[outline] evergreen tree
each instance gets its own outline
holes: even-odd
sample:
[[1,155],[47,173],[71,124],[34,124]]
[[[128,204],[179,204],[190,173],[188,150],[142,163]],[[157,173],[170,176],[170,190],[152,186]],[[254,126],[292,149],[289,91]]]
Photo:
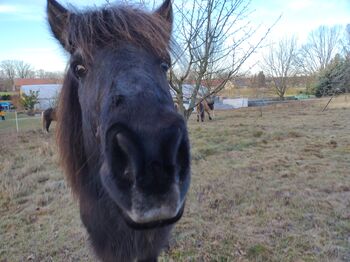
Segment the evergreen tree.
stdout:
[[258,87],[266,87],[266,79],[264,74],[263,71],[260,71],[257,76]]
[[338,54],[333,58],[333,59],[329,65],[321,72],[317,83],[315,89],[315,94],[317,97],[328,96],[338,93],[345,92],[349,83],[349,78],[346,74],[347,71],[349,71],[349,63]]

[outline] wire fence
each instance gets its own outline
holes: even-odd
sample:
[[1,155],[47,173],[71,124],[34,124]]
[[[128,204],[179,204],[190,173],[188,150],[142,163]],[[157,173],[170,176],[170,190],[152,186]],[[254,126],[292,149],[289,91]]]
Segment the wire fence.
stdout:
[[41,113],[36,114],[33,116],[28,116],[27,114],[19,112],[14,111],[10,112],[6,111],[8,112],[5,112],[5,120],[0,119],[0,133],[4,134],[5,133],[10,133],[17,132],[17,133],[30,130],[35,130],[42,129],[42,120]]

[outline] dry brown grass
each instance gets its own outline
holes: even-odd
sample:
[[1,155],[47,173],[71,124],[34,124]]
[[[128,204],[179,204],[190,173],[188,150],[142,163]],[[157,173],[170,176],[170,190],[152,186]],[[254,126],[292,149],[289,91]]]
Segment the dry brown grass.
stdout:
[[[295,102],[263,108],[263,117],[257,108],[216,112],[216,119],[210,122],[198,123],[191,119],[189,125],[192,148],[192,183],[184,216],[177,225],[170,243],[170,249],[163,253],[161,261],[350,261],[350,142],[349,137],[350,123],[349,119],[350,107],[348,102],[338,108],[337,103],[344,103],[344,96],[333,100],[328,110],[321,112],[328,99],[312,102]],[[17,135],[2,136],[0,142],[1,161],[0,166],[0,261],[95,261],[88,248],[86,234],[80,223],[77,206],[72,200],[61,173],[57,168],[56,152],[50,135],[44,135],[36,130]]]
[[344,95],[343,95],[333,98],[328,107],[332,109],[345,109],[350,107],[350,95],[348,94]]
[[[220,91],[219,95],[221,96],[228,97],[239,97],[252,98],[273,97],[278,97],[273,87],[265,88],[257,88],[247,87],[245,88],[237,88],[225,89],[221,91]],[[285,96],[294,96],[306,91],[306,88],[296,87],[291,87],[287,89]]]

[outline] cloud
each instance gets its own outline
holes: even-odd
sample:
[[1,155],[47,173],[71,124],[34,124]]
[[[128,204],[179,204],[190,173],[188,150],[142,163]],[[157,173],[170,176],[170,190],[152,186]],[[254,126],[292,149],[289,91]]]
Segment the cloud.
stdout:
[[9,14],[18,12],[18,6],[12,5],[8,5],[0,4],[0,14],[4,13],[8,13]]
[[34,4],[29,5],[23,4],[0,4],[0,18],[3,20],[27,20],[36,21],[43,20],[44,8],[42,5]]
[[289,10],[290,9],[297,10],[301,10],[307,8],[309,8],[313,4],[311,0],[293,0],[295,1],[290,1],[287,6]]
[[68,59],[66,54],[58,47],[45,47],[43,48],[22,48],[14,50],[9,50],[8,52],[0,54],[0,61],[5,60],[20,60],[30,64],[36,69],[43,69],[49,71],[64,71]]

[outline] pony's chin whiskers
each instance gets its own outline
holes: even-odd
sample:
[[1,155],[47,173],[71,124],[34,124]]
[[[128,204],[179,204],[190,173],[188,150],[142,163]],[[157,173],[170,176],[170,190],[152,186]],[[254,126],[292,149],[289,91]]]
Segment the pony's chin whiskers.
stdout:
[[75,174],[75,175],[79,175],[82,170],[86,167],[87,167],[87,166],[89,162],[93,157],[99,149],[100,148],[95,148],[93,152],[91,153],[90,154],[86,159],[86,161],[82,163],[82,164],[77,170]]

